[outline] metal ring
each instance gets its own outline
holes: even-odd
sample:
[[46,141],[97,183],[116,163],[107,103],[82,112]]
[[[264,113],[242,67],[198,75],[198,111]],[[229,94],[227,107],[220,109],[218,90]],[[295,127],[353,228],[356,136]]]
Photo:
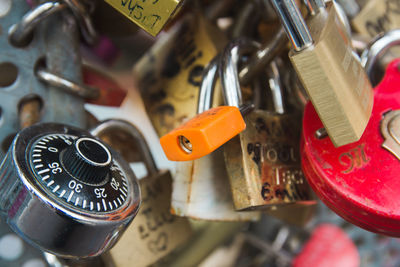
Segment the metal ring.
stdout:
[[225,102],[226,105],[240,107],[243,103],[240,84],[239,80],[238,69],[238,65],[240,61],[241,56],[246,53],[253,52],[261,46],[256,42],[250,40],[246,38],[242,38],[231,41],[226,47],[223,52],[222,56],[220,60],[219,73],[222,85],[222,91]]
[[117,119],[109,119],[111,120],[106,120],[100,123],[89,131],[94,136],[98,137],[107,132],[112,131],[121,131],[127,133],[138,146],[143,157],[143,161],[147,169],[148,176],[156,176],[159,172],[149,147],[144,137],[140,131],[136,127],[130,123],[126,121]]
[[67,5],[56,2],[46,2],[36,7],[24,15],[19,23],[15,24],[11,26],[8,33],[11,44],[18,47],[26,45],[29,37],[35,27],[44,19],[48,17],[53,14],[57,13],[67,8]]
[[72,12],[74,16],[78,22],[81,33],[84,39],[88,44],[92,45],[97,42],[98,38],[98,36],[91,19],[85,7],[81,2],[82,1],[74,0],[60,0],[63,2],[69,7]]
[[378,35],[372,42],[368,47],[368,48],[364,50],[361,56],[361,62],[367,74],[370,79],[372,84],[377,84],[377,82],[371,80],[373,79],[372,74],[374,73],[374,69],[377,62],[391,47],[395,46],[400,45],[400,29],[396,29],[383,34]]
[[100,94],[98,89],[84,85],[78,84],[57,75],[48,71],[43,68],[39,68],[35,73],[39,80],[47,84],[66,91],[80,96],[84,98],[88,98],[93,99],[98,98]]
[[19,47],[25,45],[29,36],[37,25],[44,19],[67,8],[69,8],[77,21],[82,35],[85,41],[89,44],[94,44],[98,39],[98,35],[88,14],[83,4],[75,0],[60,0],[62,3],[58,1],[48,2],[41,4],[25,14],[20,22],[11,26],[9,32],[9,39],[12,44]]

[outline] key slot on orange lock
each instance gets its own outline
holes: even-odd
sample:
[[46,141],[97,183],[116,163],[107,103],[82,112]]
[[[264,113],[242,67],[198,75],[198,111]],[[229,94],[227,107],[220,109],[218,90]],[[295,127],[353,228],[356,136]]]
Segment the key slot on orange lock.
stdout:
[[243,116],[248,113],[253,109],[253,105],[244,105],[239,108],[232,106],[221,106],[210,109],[198,115],[181,126],[160,138],[161,145],[168,159],[174,161],[187,161],[197,159],[211,153],[238,134],[243,131],[246,127]]

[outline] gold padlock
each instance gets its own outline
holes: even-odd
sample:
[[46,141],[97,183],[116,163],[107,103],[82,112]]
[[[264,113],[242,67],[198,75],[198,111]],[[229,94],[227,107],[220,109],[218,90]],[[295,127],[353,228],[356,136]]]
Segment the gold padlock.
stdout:
[[154,36],[158,34],[162,30],[165,25],[174,15],[179,9],[180,5],[184,0],[167,0],[163,1],[155,0],[150,1],[142,0],[104,0],[109,4],[129,19],[135,23],[147,32]]
[[192,234],[192,229],[187,219],[175,216],[170,213],[170,208],[172,187],[172,178],[168,170],[159,171],[157,168],[148,146],[143,136],[137,128],[131,124],[120,120],[109,120],[102,123],[100,127],[93,130],[95,134],[104,137],[111,133],[122,132],[130,136],[137,145],[142,156],[142,159],[147,169],[147,176],[143,178],[139,181],[142,198],[141,207],[134,221],[127,229],[116,245],[110,251],[109,258],[115,266],[126,267],[134,265],[140,267],[144,267],[155,263],[173,251],[188,240]]
[[[270,85],[270,94],[274,108],[273,111],[258,109],[245,116],[246,130],[225,144],[225,159],[230,180],[236,210],[252,210],[259,209],[268,210],[276,206],[279,210],[281,206],[291,205],[308,206],[316,204],[310,188],[302,174],[299,147],[301,124],[301,111],[287,111],[285,102],[283,97],[284,93],[281,83],[277,65],[274,61],[270,66],[270,72],[271,79],[265,82]],[[236,64],[242,50],[251,44],[245,40],[238,40],[229,45],[224,52],[225,61],[221,61],[221,79],[225,95],[226,105],[241,105],[239,80],[237,72],[231,71]]]
[[290,59],[296,70],[332,142],[336,146],[342,146],[358,140],[362,136],[371,115],[373,103],[373,94],[372,87],[360,62],[354,54],[349,37],[337,15],[332,2],[325,3],[321,0],[309,0],[308,3],[318,4],[314,9],[315,15],[311,16],[307,26],[293,0],[282,1],[274,0],[272,2],[292,43],[293,48],[289,55]]
[[225,43],[225,37],[217,28],[209,23],[201,14],[188,14],[175,24],[166,35],[160,38],[159,40],[151,49],[134,67],[134,74],[143,99],[146,110],[158,135],[163,136],[186,121],[186,120],[195,116],[197,104],[199,88],[201,82],[204,66],[210,62]]
[[[210,154],[193,161],[178,162],[176,166],[176,174],[174,177],[172,201],[172,212],[177,215],[197,219],[219,221],[242,221],[257,220],[261,215],[256,212],[239,212],[235,211],[229,184],[228,175],[226,171],[223,155],[223,150],[220,148]],[[217,90],[213,94],[218,64],[218,58],[215,58],[208,66],[205,71],[203,80],[199,94],[199,103],[198,112],[201,113],[211,108],[213,95],[219,95]]]

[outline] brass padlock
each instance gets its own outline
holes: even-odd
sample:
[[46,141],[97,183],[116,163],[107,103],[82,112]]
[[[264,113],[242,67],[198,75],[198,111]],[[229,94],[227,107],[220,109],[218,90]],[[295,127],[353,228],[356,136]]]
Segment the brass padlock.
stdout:
[[[274,111],[270,111],[257,109],[245,117],[246,130],[225,144],[225,160],[230,180],[236,210],[269,209],[276,206],[294,204],[307,206],[317,204],[311,195],[311,190],[306,181],[301,170],[299,151],[299,147],[301,123],[301,111],[286,111],[278,68],[275,64],[271,64],[271,76],[273,80],[269,81]],[[238,65],[241,51],[250,44],[244,40],[239,40],[230,44],[224,52],[224,58],[228,59],[222,63],[220,72],[226,104],[235,106],[241,104],[239,79],[237,73],[232,65]]]
[[290,59],[323,123],[330,138],[335,146],[342,146],[359,140],[363,133],[370,118],[373,104],[373,96],[372,87],[365,72],[352,48],[350,39],[345,31],[342,23],[339,19],[332,2],[325,3],[321,0],[307,0],[315,5],[314,11],[315,15],[311,16],[307,26],[293,0],[271,0],[294,47],[289,54]]
[[224,35],[214,26],[209,23],[202,15],[189,13],[178,22],[174,26],[165,36],[161,37],[158,41],[151,49],[134,67],[134,74],[143,99],[146,110],[158,135],[163,136],[180,125],[188,119],[194,117],[196,113],[198,94],[203,72],[204,66],[210,62],[225,43]]
[[134,221],[127,229],[124,234],[110,252],[110,258],[115,265],[120,267],[131,266],[134,262],[135,266],[142,267],[153,264],[170,253],[176,248],[188,240],[192,233],[191,227],[187,219],[175,216],[170,213],[171,193],[172,178],[168,170],[159,171],[157,168],[146,141],[144,137],[136,127],[127,122],[119,120],[109,120],[102,123],[100,128],[96,128],[92,131],[96,134],[103,137],[110,133],[123,132],[130,136],[131,140],[137,144],[139,151],[142,155],[142,159],[147,169],[147,176],[139,181],[142,198],[141,207]]
[[144,0],[140,1],[132,0],[104,0],[109,4],[129,19],[147,32],[154,36],[158,34],[162,30],[165,25],[174,15],[179,9],[180,5],[184,0],[167,0],[161,1],[157,0],[149,1]]
[[[177,162],[173,186],[172,205],[172,211],[175,215],[190,217],[196,219],[219,221],[242,221],[255,220],[259,218],[259,213],[255,212],[235,212],[227,174],[223,157],[223,151],[221,148],[207,155],[193,161]],[[215,58],[206,69],[200,91],[198,112],[201,113],[211,108],[211,106],[218,65],[218,58]]]

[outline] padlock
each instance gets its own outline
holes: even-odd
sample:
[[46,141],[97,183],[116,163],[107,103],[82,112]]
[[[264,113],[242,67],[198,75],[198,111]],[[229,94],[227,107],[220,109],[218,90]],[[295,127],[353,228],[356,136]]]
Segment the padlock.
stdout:
[[[359,141],[336,149],[328,138],[324,138],[323,126],[316,112],[310,103],[306,106],[303,120],[302,155],[302,167],[308,181],[318,196],[335,212],[348,221],[360,227],[370,231],[386,235],[400,237],[400,210],[397,204],[399,200],[399,193],[396,189],[400,186],[398,176],[399,160],[397,131],[398,111],[400,107],[399,95],[400,79],[400,60],[396,59],[388,66],[384,78],[374,90],[374,105],[371,118],[363,135]],[[379,49],[385,50],[393,40],[389,38],[390,42],[385,45],[379,44]]]
[[191,236],[192,232],[191,227],[187,219],[175,216],[170,213],[170,207],[172,179],[169,170],[159,171],[157,168],[146,141],[144,137],[136,127],[129,123],[121,120],[108,120],[101,123],[98,127],[94,128],[91,132],[98,136],[104,136],[110,133],[122,131],[129,135],[131,142],[136,142],[139,148],[138,152],[142,155],[142,159],[147,169],[147,176],[139,180],[142,198],[141,207],[133,223],[127,229],[116,245],[112,248],[109,254],[112,261],[116,266],[132,266],[133,261],[137,267],[144,267],[153,264],[182,244]]
[[[234,203],[237,210],[269,209],[276,206],[291,204],[310,206],[316,203],[313,199],[309,187],[304,178],[301,169],[298,144],[300,140],[301,118],[301,112],[292,111],[286,112],[284,106],[283,89],[278,78],[271,85],[271,93],[274,104],[274,111],[257,109],[245,117],[247,129],[224,145],[225,159],[229,176]],[[240,39],[230,43],[225,50],[223,56],[226,60],[221,61],[220,77],[222,82],[225,101],[228,105],[237,106],[241,104],[239,80],[237,70],[238,61],[245,50],[251,49],[251,44],[248,40]],[[275,76],[279,73],[277,67],[272,65]]]
[[371,114],[373,99],[372,88],[360,63],[352,49],[350,41],[343,26],[338,17],[332,2],[325,3],[320,0],[308,0],[316,4],[315,15],[311,16],[307,26],[293,0],[273,0],[272,2],[292,43],[293,49],[288,54],[322,121],[328,134],[335,146],[341,146],[359,140],[367,124]]
[[201,15],[197,13],[189,13],[174,25],[167,34],[160,38],[157,42],[134,67],[134,74],[143,99],[146,110],[158,135],[163,136],[189,119],[196,115],[197,99],[204,66],[210,62],[225,43],[225,37],[216,27],[212,25]]
[[[224,161],[222,147],[212,153],[193,161],[177,162],[176,167],[176,173],[173,184],[172,205],[172,211],[175,215],[190,217],[196,219],[219,221],[242,221],[255,220],[259,218],[259,212],[239,212],[235,211]],[[218,63],[216,58],[206,68],[199,96],[199,105],[198,112],[202,112],[211,107]]]
[[118,0],[104,0],[109,4],[118,11],[147,32],[155,37],[159,33],[172,17],[178,12],[183,0],[173,0],[161,1],[157,0],[153,1],[149,1],[141,0],[143,1],[125,0],[120,1]]
[[[203,113],[200,113],[195,117],[160,138],[160,142],[166,155],[169,160],[178,161],[184,161],[196,159],[206,155],[215,150],[245,129],[245,125],[243,117],[253,109],[253,105],[242,105],[239,109],[234,106],[220,106],[207,110]],[[287,38],[283,29],[280,29],[271,41],[262,46],[253,41],[253,46],[259,48],[251,56],[244,66],[241,66],[239,77],[241,83],[247,84],[251,83],[252,79],[268,66],[274,56],[280,52],[287,42]],[[204,104],[199,101],[199,108]],[[211,85],[211,81],[206,83]],[[206,92],[212,90],[203,90]]]
[[370,0],[361,10],[352,20],[352,24],[356,31],[362,34],[367,35],[374,37],[380,33],[395,29],[400,27],[400,2],[397,0]]

